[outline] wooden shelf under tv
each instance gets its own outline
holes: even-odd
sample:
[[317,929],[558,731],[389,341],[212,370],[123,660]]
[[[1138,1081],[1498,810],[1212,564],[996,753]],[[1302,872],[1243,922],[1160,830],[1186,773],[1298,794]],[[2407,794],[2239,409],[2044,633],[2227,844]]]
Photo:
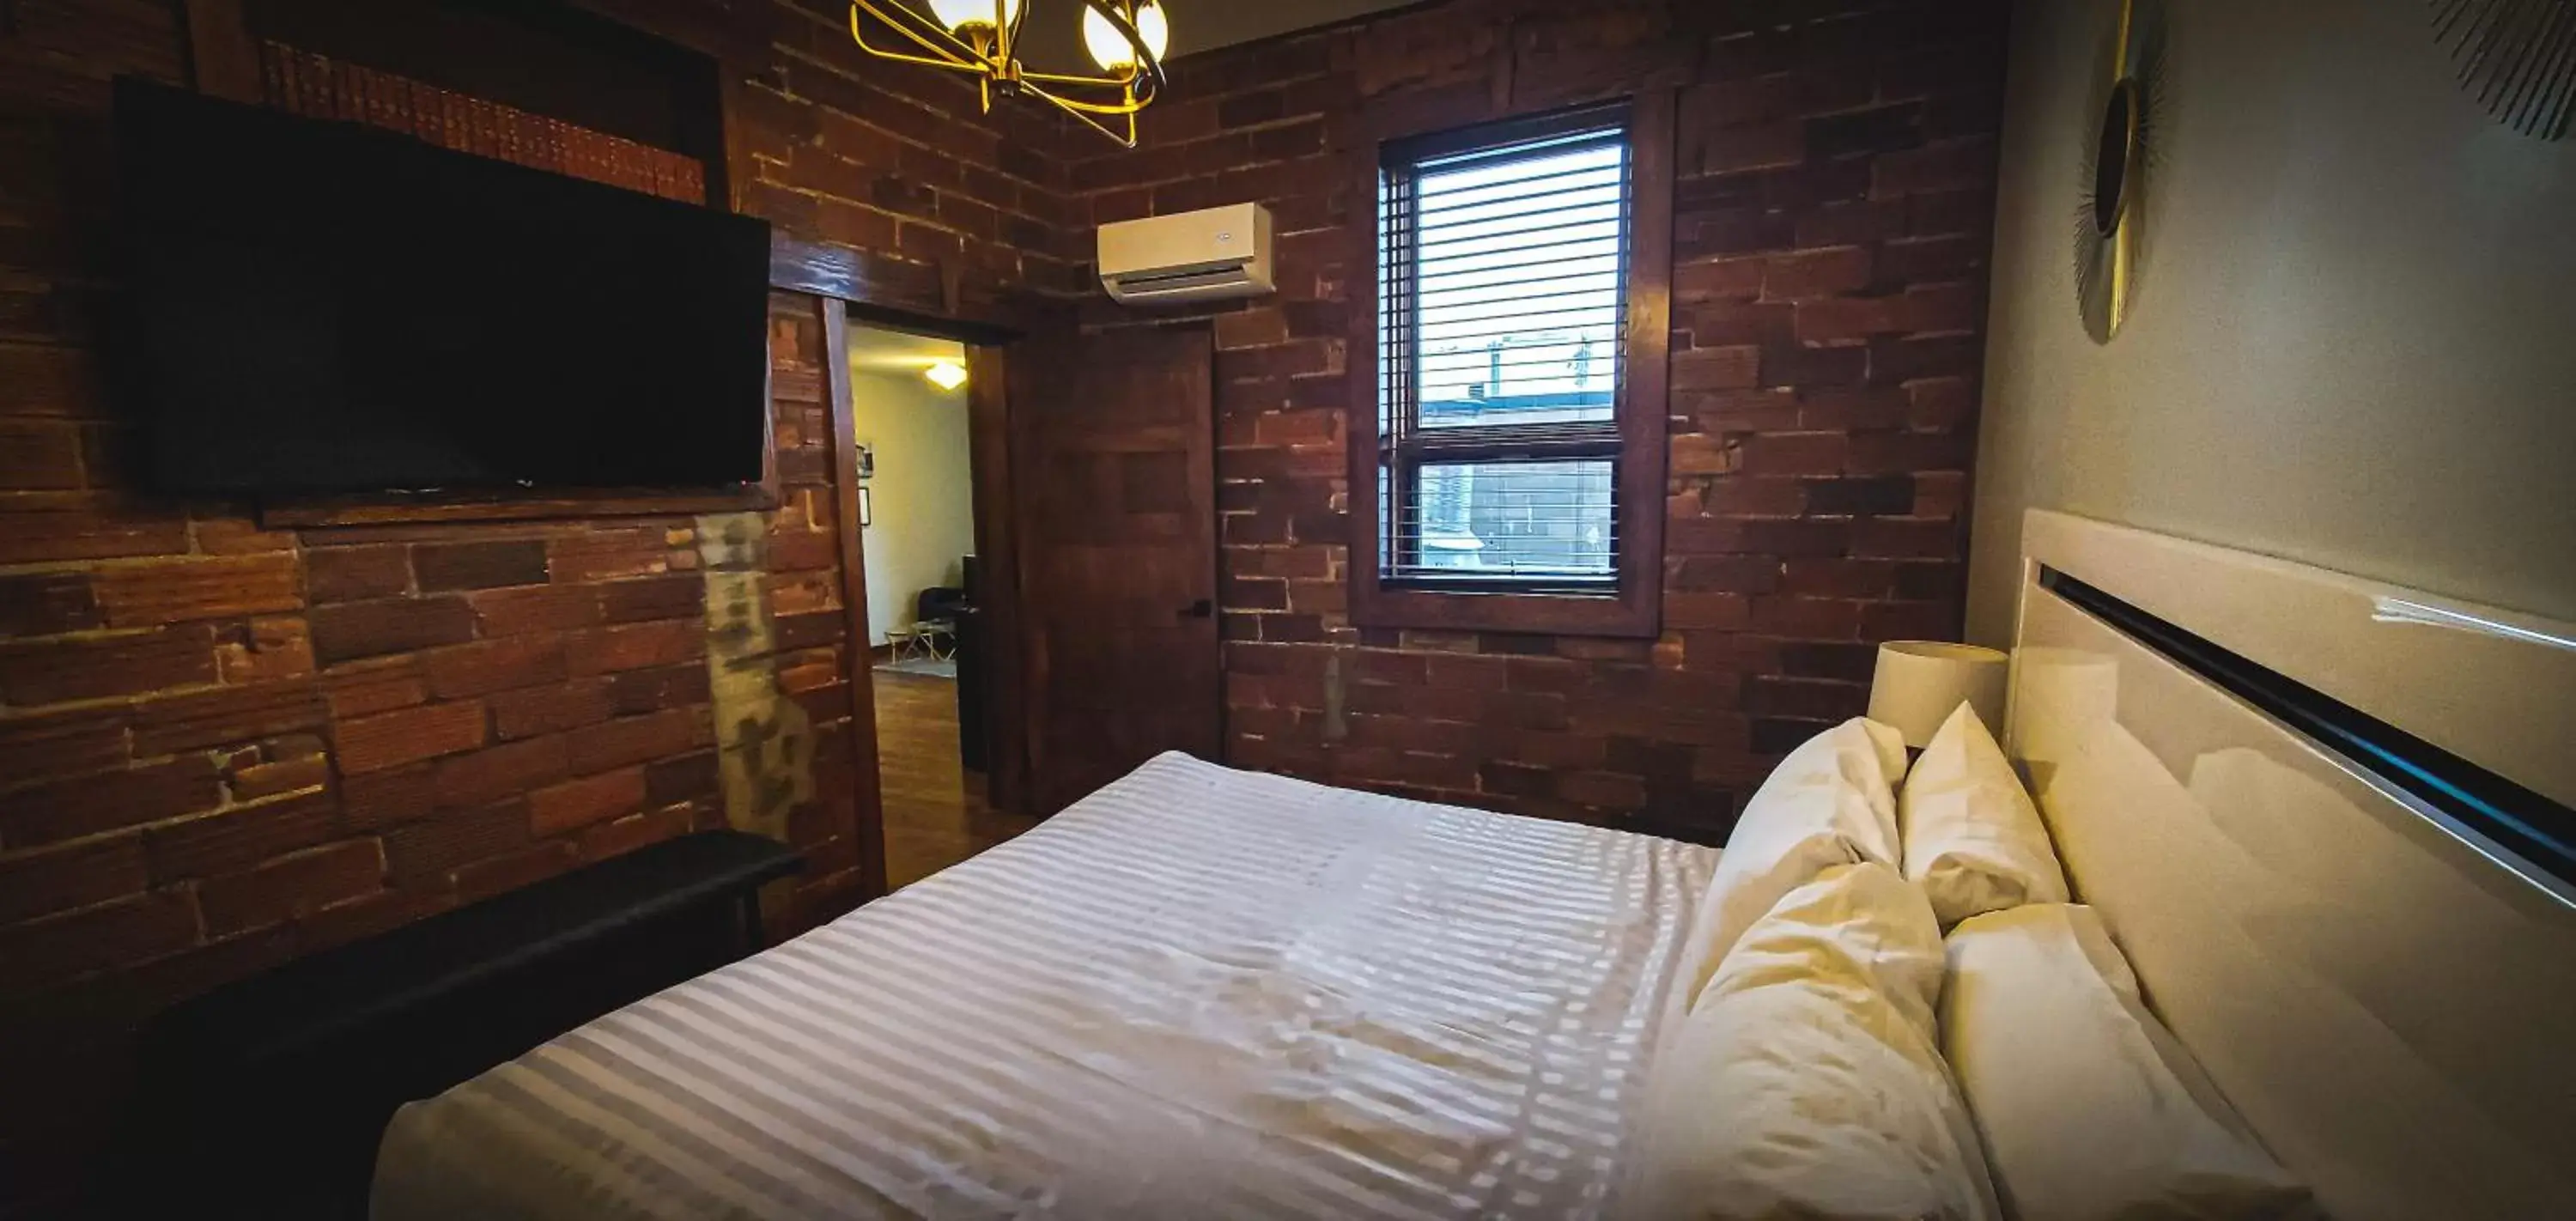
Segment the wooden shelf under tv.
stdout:
[[525,521],[610,517],[679,516],[773,509],[779,503],[776,485],[764,482],[735,489],[693,490],[611,489],[543,494],[439,497],[373,496],[300,499],[260,504],[259,517],[263,529]]

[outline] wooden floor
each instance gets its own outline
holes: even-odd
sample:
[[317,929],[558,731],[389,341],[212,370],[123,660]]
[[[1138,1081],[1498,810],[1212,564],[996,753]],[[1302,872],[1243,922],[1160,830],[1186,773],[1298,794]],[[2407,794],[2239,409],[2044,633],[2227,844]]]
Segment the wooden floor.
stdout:
[[1037,822],[992,810],[984,804],[984,779],[964,774],[960,764],[955,681],[877,670],[874,676],[889,886],[900,888],[994,846],[1032,827]]

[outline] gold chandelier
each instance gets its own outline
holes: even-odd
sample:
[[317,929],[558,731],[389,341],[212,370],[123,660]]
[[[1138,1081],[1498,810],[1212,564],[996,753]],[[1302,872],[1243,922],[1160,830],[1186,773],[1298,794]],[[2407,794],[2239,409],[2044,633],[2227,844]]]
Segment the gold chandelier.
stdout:
[[[1025,69],[1018,58],[1026,0],[927,0],[932,14],[926,17],[899,0],[853,0],[850,16],[851,36],[865,52],[881,58],[976,74],[984,110],[990,112],[995,94],[1035,96],[1056,106],[1131,149],[1137,142],[1136,115],[1158,97],[1166,81],[1162,60],[1169,42],[1169,24],[1160,0],[1084,0],[1083,40],[1103,76],[1054,75]],[[887,49],[869,42],[871,24],[908,41],[914,49]],[[1108,121],[1123,121],[1123,132]]]

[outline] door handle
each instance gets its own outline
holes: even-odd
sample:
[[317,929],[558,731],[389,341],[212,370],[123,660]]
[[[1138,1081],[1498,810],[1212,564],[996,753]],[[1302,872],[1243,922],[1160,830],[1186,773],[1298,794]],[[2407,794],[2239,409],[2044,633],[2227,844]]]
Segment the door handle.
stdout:
[[1214,613],[1214,605],[1212,600],[1203,598],[1195,601],[1180,612],[1179,617],[1186,619],[1204,619],[1212,617]]

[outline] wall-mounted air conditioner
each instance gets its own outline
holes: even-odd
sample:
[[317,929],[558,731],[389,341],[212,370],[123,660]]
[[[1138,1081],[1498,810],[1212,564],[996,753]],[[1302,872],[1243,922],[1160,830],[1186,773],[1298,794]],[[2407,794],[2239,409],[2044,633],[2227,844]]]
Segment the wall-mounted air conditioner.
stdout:
[[1193,302],[1262,295],[1273,291],[1272,219],[1267,207],[1250,203],[1100,226],[1097,259],[1102,286],[1114,300],[1124,304]]

